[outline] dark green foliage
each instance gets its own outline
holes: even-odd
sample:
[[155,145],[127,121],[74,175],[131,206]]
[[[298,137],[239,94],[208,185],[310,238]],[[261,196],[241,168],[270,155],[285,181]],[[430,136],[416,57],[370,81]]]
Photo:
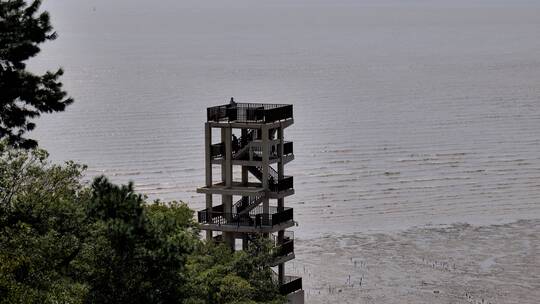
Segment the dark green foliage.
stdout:
[[88,301],[92,303],[176,303],[182,299],[185,282],[184,267],[187,256],[193,252],[198,240],[198,232],[193,221],[193,212],[184,204],[173,203],[169,206],[157,203],[147,206],[142,196],[135,193],[132,184],[125,186],[116,186],[101,177],[96,179],[92,185],[92,196],[87,208],[87,212],[91,233],[85,244],[81,257],[82,270],[80,276],[86,278],[91,287],[89,292]]
[[196,304],[255,303],[283,303],[284,299],[279,293],[277,286],[272,283],[272,271],[268,267],[271,257],[271,245],[269,240],[256,240],[257,246],[250,246],[248,251],[233,252],[224,245],[206,244],[200,247],[196,253],[190,257],[187,267],[187,273],[190,278],[188,287],[190,296],[184,303],[189,304]]
[[80,183],[83,167],[70,162],[63,166],[51,165],[46,162],[47,153],[41,150],[15,150],[0,141],[0,303],[224,303],[282,303],[283,299],[272,282],[270,270],[266,267],[270,258],[270,245],[265,241],[251,247],[249,252],[231,252],[228,248],[200,242],[198,227],[193,218],[193,211],[184,203],[146,203],[143,197],[133,191],[133,185],[116,186],[103,177],[96,178],[89,188]]
[[16,147],[29,148],[37,146],[37,141],[23,137],[24,133],[33,130],[36,125],[29,120],[37,117],[42,113],[63,111],[65,107],[74,101],[70,98],[66,98],[66,93],[62,89],[62,85],[58,80],[63,73],[62,69],[52,72],[47,72],[43,75],[35,75],[25,70],[26,66],[24,62],[35,55],[40,51],[39,44],[49,40],[53,40],[58,36],[53,31],[48,13],[44,12],[38,13],[41,1],[35,0],[29,5],[23,0],[0,0],[0,138],[6,138],[9,144]]
[[56,301],[74,303],[81,303],[87,289],[85,285],[72,279],[69,275],[71,269],[70,264],[78,254],[84,229],[84,212],[79,206],[85,195],[79,183],[81,167],[70,162],[65,166],[46,166],[45,160],[47,155],[44,151],[32,151],[28,153],[20,153],[6,148],[4,143],[0,142],[0,303],[52,303]]

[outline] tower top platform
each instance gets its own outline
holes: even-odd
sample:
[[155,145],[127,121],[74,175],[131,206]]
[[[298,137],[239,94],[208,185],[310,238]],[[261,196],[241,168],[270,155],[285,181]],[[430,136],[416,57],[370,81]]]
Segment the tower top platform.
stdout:
[[207,122],[226,123],[244,123],[263,124],[272,123],[280,121],[288,120],[293,118],[293,106],[286,104],[247,103],[240,103],[232,102],[228,104],[215,106],[207,108]]

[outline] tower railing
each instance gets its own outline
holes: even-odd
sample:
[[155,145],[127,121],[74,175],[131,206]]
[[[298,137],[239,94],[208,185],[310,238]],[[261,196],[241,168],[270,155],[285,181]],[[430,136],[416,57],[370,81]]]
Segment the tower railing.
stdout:
[[290,276],[286,275],[284,279],[284,281],[279,287],[280,293],[286,295],[302,289],[302,278],[297,276]]
[[235,121],[237,122],[268,123],[288,119],[293,117],[293,109],[292,105],[276,104],[241,103],[235,103],[233,104],[221,105],[207,108],[207,120],[215,122],[231,122]]
[[[281,294],[286,295],[302,289],[302,278],[297,276],[284,275],[284,279],[279,286],[279,290]],[[272,271],[272,275],[273,279],[277,284],[278,282],[278,274],[273,270]]]
[[[239,144],[233,151],[233,160],[248,160],[261,161],[262,159],[263,148],[260,142],[247,141],[242,136],[239,140]],[[217,143],[211,145],[211,157],[213,158],[224,157],[225,153],[225,147],[224,143]],[[293,153],[293,142],[285,141],[283,147],[283,155],[289,155]],[[279,144],[272,144],[269,149],[271,152],[268,159],[273,159],[278,158],[277,148],[274,148]]]
[[[293,176],[285,176],[280,180],[278,176],[278,172],[270,166],[268,166],[268,172],[270,176],[269,181],[269,190],[272,192],[279,192],[294,188],[294,180]],[[249,166],[248,171],[254,175],[258,179],[262,181],[263,175],[261,167],[257,167]]]
[[219,205],[211,208],[208,208],[198,212],[198,223],[203,224],[230,225],[253,227],[272,226],[281,224],[286,222],[293,221],[293,208],[285,208],[280,211],[274,206],[270,207],[268,213],[257,213],[253,211],[247,214],[233,213],[229,213],[223,212],[223,205]]
[[235,211],[240,214],[244,214],[249,212],[258,204],[263,200],[266,195],[264,192],[255,196],[243,197],[239,200],[233,205],[233,210],[237,210]]
[[283,257],[291,254],[294,253],[294,239],[284,239],[281,243],[277,242],[274,251],[274,256],[277,257]]

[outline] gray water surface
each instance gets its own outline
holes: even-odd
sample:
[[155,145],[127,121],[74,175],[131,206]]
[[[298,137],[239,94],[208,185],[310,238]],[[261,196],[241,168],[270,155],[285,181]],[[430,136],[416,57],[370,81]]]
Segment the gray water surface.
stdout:
[[88,177],[105,174],[118,182],[134,181],[138,190],[153,198],[185,201],[195,208],[202,208],[204,196],[194,193],[204,182],[203,126],[207,106],[226,103],[232,95],[240,102],[294,103],[295,123],[285,134],[295,142],[295,161],[286,166],[287,174],[294,175],[296,194],[285,203],[295,208],[295,219],[301,222],[296,234],[304,238],[330,233],[401,229],[416,225],[447,224],[456,222],[493,223],[540,217],[540,1],[322,1],[318,0],[264,1],[97,1],[48,0],[44,7],[49,10],[60,39],[47,44],[29,66],[36,71],[65,67],[64,85],[76,101],[66,112],[43,116],[34,135],[56,162],[72,159],[89,165]]

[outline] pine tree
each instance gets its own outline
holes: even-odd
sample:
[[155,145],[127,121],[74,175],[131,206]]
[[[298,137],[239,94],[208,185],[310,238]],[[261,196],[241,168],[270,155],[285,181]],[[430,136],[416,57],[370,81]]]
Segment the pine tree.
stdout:
[[26,70],[25,61],[34,56],[40,52],[39,45],[48,40],[54,40],[57,36],[50,23],[50,18],[48,12],[38,12],[42,0],[35,0],[28,4],[23,0],[0,0],[0,138],[6,138],[8,143],[14,147],[29,148],[37,146],[37,141],[23,137],[26,132],[35,129],[35,124],[29,120],[38,117],[42,113],[47,113],[64,111],[65,107],[73,102],[73,99],[66,97],[66,92],[62,90],[62,84],[58,79],[63,74],[63,70],[59,69],[55,72],[48,71],[43,75],[35,75]]

